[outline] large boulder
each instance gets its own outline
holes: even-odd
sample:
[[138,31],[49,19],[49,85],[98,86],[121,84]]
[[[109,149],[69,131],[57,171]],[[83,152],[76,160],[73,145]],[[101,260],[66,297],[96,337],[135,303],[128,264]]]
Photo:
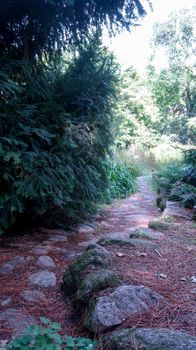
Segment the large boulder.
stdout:
[[90,301],[85,322],[85,327],[89,330],[94,333],[107,331],[122,323],[127,317],[133,315],[138,312],[141,312],[148,309],[152,305],[157,304],[165,299],[162,296],[154,292],[150,289],[143,286],[127,285],[122,285],[124,286],[117,287],[113,293],[110,293],[106,296],[100,296]]
[[137,329],[125,329],[113,332],[108,335],[104,336],[103,342],[104,348],[108,348],[108,344],[110,350],[136,350],[134,349],[143,350],[196,350],[196,337],[191,336],[183,332],[167,329],[135,328]]
[[90,272],[95,271],[98,269],[103,268],[107,268],[108,265],[111,258],[111,254],[104,248],[100,246],[96,245],[96,246],[89,249],[88,246],[86,251],[78,257],[78,259],[71,264],[68,269],[65,273],[63,279],[63,289],[66,295],[70,295],[76,292],[76,291],[80,285],[82,280],[84,277],[84,275]]
[[80,286],[78,290],[77,289],[76,299],[78,304],[84,304],[88,303],[89,300],[92,295],[93,292],[108,288],[108,287],[112,287],[116,286],[120,284],[120,281],[116,275],[112,272],[106,269],[100,269],[97,271],[95,271],[88,274],[85,277],[82,281]]

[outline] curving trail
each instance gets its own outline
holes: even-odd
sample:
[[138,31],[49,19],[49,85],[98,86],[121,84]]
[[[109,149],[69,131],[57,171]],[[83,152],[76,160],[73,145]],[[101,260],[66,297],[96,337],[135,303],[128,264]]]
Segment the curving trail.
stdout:
[[[14,335],[18,335],[29,323],[38,322],[40,316],[45,316],[56,322],[60,322],[63,326],[63,331],[71,335],[86,335],[81,325],[77,323],[74,307],[70,301],[64,299],[61,288],[62,276],[67,267],[85,248],[90,243],[95,242],[99,239],[108,237],[127,239],[131,233],[138,227],[148,227],[148,222],[161,215],[155,204],[155,195],[151,189],[149,179],[145,177],[138,177],[138,192],[132,196],[125,199],[115,200],[110,206],[105,206],[100,214],[95,217],[91,223],[83,224],[70,231],[58,230],[51,230],[44,228],[39,228],[34,231],[20,236],[0,238],[0,284],[1,288],[0,303],[0,339],[9,339]],[[152,243],[142,240],[134,246],[114,244],[106,248],[114,252],[116,259],[111,267],[124,283],[141,284],[147,286],[163,295],[167,302],[161,310],[152,310],[151,314],[147,313],[138,319],[128,320],[127,326],[133,326],[138,325],[143,326],[164,327],[185,330],[190,334],[194,334],[196,323],[194,311],[195,293],[195,286],[191,279],[194,274],[195,263],[194,259],[195,253],[195,228],[188,216],[173,218],[173,222],[178,224],[177,228],[158,233]],[[43,277],[43,270],[47,278],[46,282]],[[42,273],[41,277],[36,275]],[[156,244],[157,249],[152,245]],[[121,253],[120,258],[117,253]]]

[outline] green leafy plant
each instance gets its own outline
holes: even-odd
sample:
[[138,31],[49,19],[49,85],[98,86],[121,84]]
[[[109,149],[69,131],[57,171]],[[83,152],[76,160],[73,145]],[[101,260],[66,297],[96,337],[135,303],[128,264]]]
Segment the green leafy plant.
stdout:
[[132,166],[126,164],[126,163],[122,164],[114,162],[110,164],[109,163],[108,172],[109,178],[109,182],[108,195],[110,199],[119,198],[124,198],[129,195],[135,192],[137,188],[136,182],[135,179],[137,175],[137,173],[136,169]]
[[37,325],[33,325],[28,328],[25,335],[15,339],[8,345],[7,350],[96,350],[98,347],[98,343],[89,339],[80,337],[76,338],[69,336],[62,336],[58,333],[62,330],[60,324],[52,322],[48,319],[44,317],[39,318],[41,319],[43,325],[41,326]]

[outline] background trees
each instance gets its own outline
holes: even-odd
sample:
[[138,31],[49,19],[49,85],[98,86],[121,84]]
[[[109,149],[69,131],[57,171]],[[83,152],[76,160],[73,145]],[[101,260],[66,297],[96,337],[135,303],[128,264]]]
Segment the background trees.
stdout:
[[194,6],[192,9],[186,9],[172,14],[167,22],[161,23],[157,23],[154,29],[153,43],[155,50],[154,56],[156,53],[156,48],[162,47],[165,51],[168,61],[168,68],[163,70],[159,74],[155,74],[152,68],[149,71],[149,77],[155,102],[160,110],[160,118],[157,125],[158,129],[163,133],[176,135],[180,142],[185,143],[194,140],[193,124],[196,123],[195,117],[196,109],[196,67],[194,58],[196,51],[195,43],[196,41],[196,34],[195,23],[196,19]]

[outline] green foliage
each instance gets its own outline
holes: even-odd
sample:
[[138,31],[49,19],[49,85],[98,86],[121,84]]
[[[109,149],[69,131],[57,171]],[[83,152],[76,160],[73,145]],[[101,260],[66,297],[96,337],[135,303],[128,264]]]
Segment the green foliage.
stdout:
[[195,49],[194,44],[196,39],[194,27],[196,18],[195,15],[195,6],[191,9],[184,9],[178,12],[172,13],[167,21],[162,23],[157,23],[154,28],[153,42],[154,46],[154,57],[156,57],[157,49],[162,48],[166,54],[168,61],[168,67],[156,74],[152,64],[149,68],[149,81],[154,101],[160,112],[160,118],[154,123],[154,128],[160,132],[169,135],[173,141],[178,141],[182,143],[194,143],[195,137],[195,126],[196,98],[195,87],[196,81],[194,57],[195,55]]
[[196,166],[196,149],[194,148],[190,148],[186,150],[184,150],[185,162],[188,164],[193,164],[191,165]]
[[178,181],[180,177],[180,175],[184,166],[185,165],[180,162],[174,162],[166,164],[158,171],[158,173],[156,177],[156,181],[158,184],[158,185],[162,183],[164,178],[168,183],[174,184],[177,180]]
[[7,350],[58,350],[96,350],[98,346],[98,343],[91,340],[92,339],[81,338],[83,337],[74,338],[70,336],[62,336],[58,333],[62,330],[60,324],[52,322],[48,318],[41,317],[40,319],[43,325],[41,326],[37,325],[33,325],[28,328],[25,335],[15,339],[8,345]]
[[183,207],[187,208],[192,209],[196,203],[196,171],[195,167],[181,163],[175,163],[171,164],[168,164],[162,167],[159,171],[153,178],[153,186],[160,196],[157,199],[157,204],[159,201],[168,199],[174,201],[180,202]]
[[[44,68],[32,65],[24,61],[15,63],[11,62],[5,66],[5,72],[1,72],[0,125],[0,183],[0,227],[3,231],[20,220],[22,215],[28,222],[40,216],[48,223],[57,224],[73,220],[79,220],[93,210],[94,204],[101,200],[102,194],[107,185],[106,162],[106,157],[109,152],[112,141],[111,129],[113,101],[116,93],[117,75],[117,67],[112,56],[93,39],[87,48],[81,47],[77,54],[68,64],[64,65],[58,61],[54,62]],[[15,81],[10,80],[11,70],[14,74]],[[57,222],[53,221],[55,214]]]
[[115,142],[118,149],[123,149],[128,147],[134,142],[142,144],[148,146],[154,144],[154,140],[153,129],[150,134],[148,130],[151,126],[152,130],[152,118],[156,118],[157,111],[153,104],[151,94],[146,81],[140,77],[133,67],[131,67],[123,72],[121,77],[120,84],[120,91],[118,99],[118,107],[115,112],[118,118],[118,124],[116,141]]
[[137,170],[132,166],[126,164],[113,162],[114,163],[109,164],[108,168],[109,178],[109,187],[107,191],[107,194],[109,199],[120,198],[124,198],[129,195],[135,192],[137,188],[136,182],[135,179],[138,174],[137,175]]
[[196,168],[195,166],[190,164],[191,165],[186,166],[183,170],[180,175],[180,180],[185,183],[189,184],[196,187]]
[[11,54],[15,59],[24,58],[37,59],[37,55],[43,60],[43,52],[46,56],[62,49],[71,43],[87,39],[93,28],[102,28],[104,24],[112,34],[117,31],[122,27],[128,29],[136,22],[137,18],[144,15],[145,11],[142,3],[149,3],[145,0],[115,0],[111,1],[99,0],[40,0],[33,1],[19,0],[1,0],[0,5],[0,23],[1,53],[6,55]]

